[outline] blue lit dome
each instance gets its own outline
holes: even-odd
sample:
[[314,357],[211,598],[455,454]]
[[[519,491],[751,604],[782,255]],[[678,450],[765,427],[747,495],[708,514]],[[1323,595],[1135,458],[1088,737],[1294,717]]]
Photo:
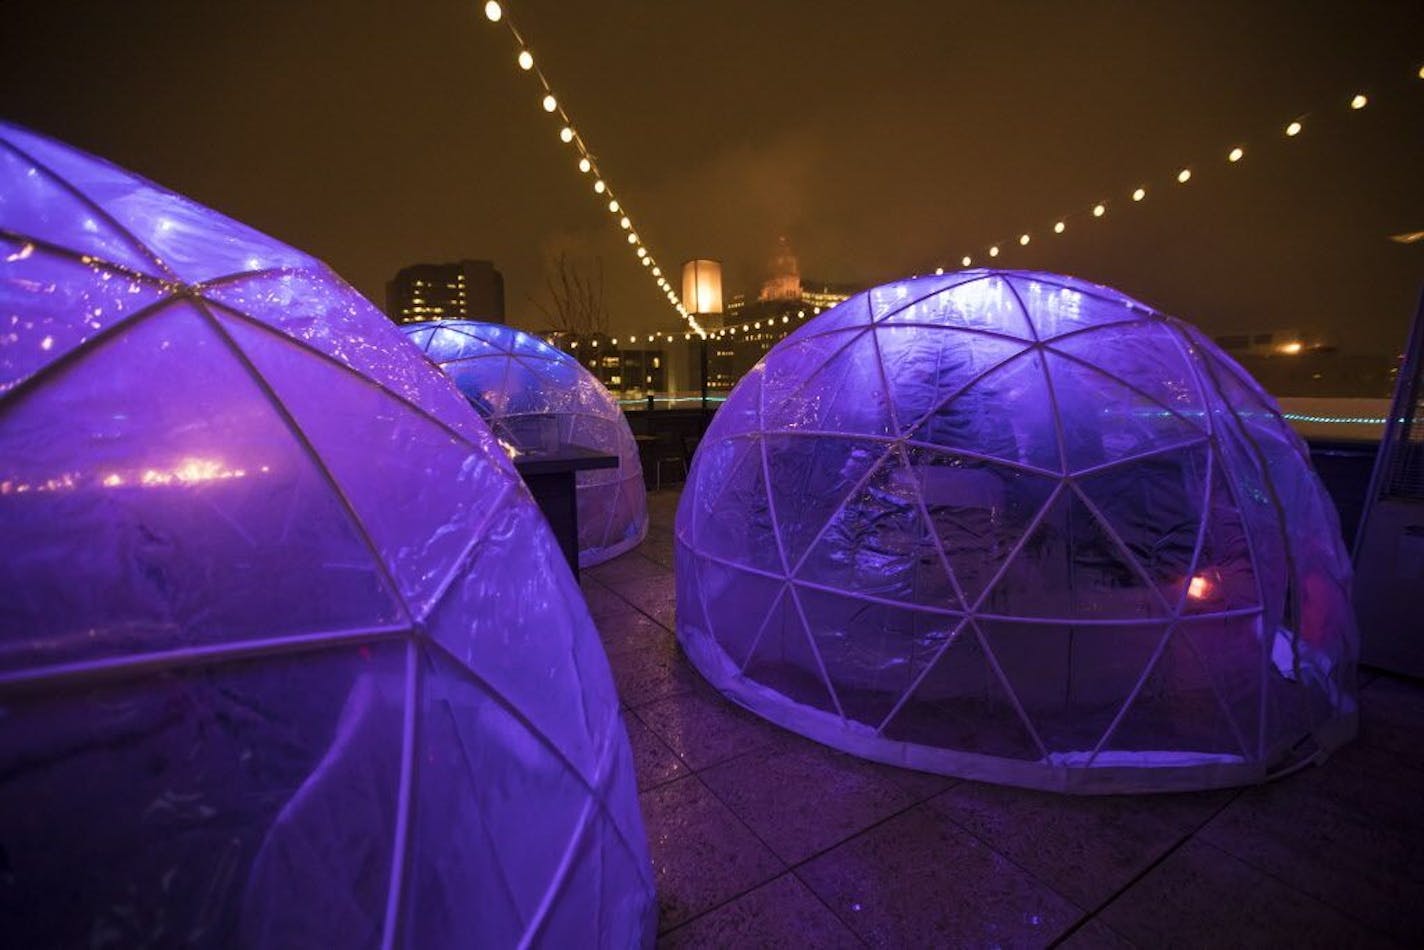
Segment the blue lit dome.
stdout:
[[575,447],[619,457],[617,468],[580,471],[576,475],[580,566],[588,568],[624,553],[643,541],[647,531],[646,493],[637,445],[624,413],[608,390],[572,356],[531,335],[504,325],[470,321],[438,321],[405,325],[401,328],[455,383],[499,438],[522,453],[539,453]]
[[9,946],[288,946],[313,947],[626,946],[651,943],[656,908],[629,747],[607,661],[578,589],[539,511],[483,421],[380,313],[317,260],[108,163],[0,122],[0,737],[0,941]]
[[1209,787],[1259,781],[1347,741],[1355,729],[1354,670],[1358,640],[1349,603],[1350,569],[1333,508],[1310,465],[1306,449],[1259,384],[1196,329],[1107,288],[1059,275],[981,270],[887,284],[855,297],[803,326],[768,353],[721,407],[698,452],[677,515],[678,636],[694,665],[731,699],[794,731],[869,758],[921,769],[1019,785],[1085,792]]

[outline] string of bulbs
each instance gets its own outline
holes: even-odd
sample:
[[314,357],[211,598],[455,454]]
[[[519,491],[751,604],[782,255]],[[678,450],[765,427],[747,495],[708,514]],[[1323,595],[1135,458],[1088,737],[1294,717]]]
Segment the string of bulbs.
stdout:
[[538,80],[543,92],[541,107],[543,111],[561,120],[559,140],[574,149],[578,156],[577,168],[581,174],[593,176],[592,190],[601,200],[605,200],[607,209],[625,235],[628,245],[670,305],[693,333],[704,339],[708,336],[692,312],[684,305],[672,283],[664,273],[636,229],[627,207],[615,194],[607,179],[600,170],[596,159],[581,133],[577,131],[567,111],[554,93],[546,76],[536,63],[528,44],[498,0],[487,0],[484,5],[484,15],[493,24],[505,24],[518,49],[516,63],[522,71],[530,73]]
[[[1059,217],[1039,232],[1054,236],[1063,235],[1067,230],[1068,222],[1076,218],[1103,219],[1109,208],[1109,200],[1105,199],[1094,204],[1091,208]],[[1027,247],[1035,237],[1035,232],[1024,231],[1015,238],[1007,238],[980,247],[980,253],[992,260],[1000,257],[1001,253],[1015,245]],[[1313,113],[1304,113],[1279,127],[1286,138],[1293,139],[1301,135],[1305,128],[1304,121]],[[1228,165],[1236,165],[1247,155],[1243,144],[1234,144],[1228,149],[1223,149],[1221,154]],[[1369,98],[1364,92],[1357,92],[1347,102],[1349,111],[1358,112],[1369,104]],[[1185,185],[1193,180],[1194,174],[1191,166],[1182,166],[1174,173],[1173,180],[1176,185]],[[1148,193],[1147,184],[1140,184],[1131,191],[1130,198],[1133,203],[1140,203],[1146,199]],[[966,254],[958,261],[962,268],[972,267],[977,258],[972,254]],[[1424,66],[1419,66],[1417,76],[1424,81]],[[945,267],[936,267],[935,274],[939,275],[945,273]]]

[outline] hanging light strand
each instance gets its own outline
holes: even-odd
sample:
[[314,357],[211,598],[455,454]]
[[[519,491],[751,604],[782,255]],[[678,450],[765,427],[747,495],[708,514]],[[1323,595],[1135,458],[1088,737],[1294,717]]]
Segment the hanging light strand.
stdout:
[[[1072,231],[1070,224],[1080,221],[1087,222],[1105,217],[1112,208],[1111,199],[1105,198],[1082,210],[1057,217],[1035,232],[1021,232],[984,245],[974,251],[959,258],[959,263],[967,269],[974,261],[997,258],[1015,243],[1027,247],[1034,236],[1042,235],[1046,237],[1061,236]],[[1308,121],[1314,113],[1302,113],[1280,124],[1273,129],[1273,137],[1294,140],[1307,132]],[[1361,90],[1342,98],[1332,104],[1336,112],[1357,112],[1372,104],[1373,98]],[[1212,157],[1211,165],[1232,165],[1240,163],[1248,154],[1243,142],[1238,141],[1231,144]],[[1196,169],[1208,167],[1207,161],[1195,165],[1180,165],[1172,173],[1169,187],[1182,187],[1195,180]],[[1147,184],[1135,184],[1120,191],[1121,205],[1145,203],[1150,198]],[[1417,79],[1424,80],[1424,66],[1420,66]]]
[[607,178],[599,167],[597,159],[560,99],[555,93],[537,58],[505,7],[497,0],[487,0],[483,6],[485,18],[493,24],[505,26],[518,49],[515,61],[520,70],[531,74],[538,82],[542,95],[539,101],[542,111],[558,120],[556,135],[559,141],[575,150],[578,171],[592,181],[591,189],[616,229],[623,234],[635,261],[655,283],[659,291],[691,332],[702,338],[708,335],[696,318],[687,308],[643,240],[624,199],[617,196]]

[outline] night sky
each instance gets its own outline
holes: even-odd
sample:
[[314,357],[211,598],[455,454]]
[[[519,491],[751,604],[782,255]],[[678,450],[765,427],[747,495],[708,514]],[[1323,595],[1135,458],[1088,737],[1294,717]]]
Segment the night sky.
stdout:
[[[807,277],[866,284],[934,269],[1026,230],[1036,239],[1001,256],[1002,264],[1062,271],[1109,284],[1217,334],[1292,327],[1323,330],[1350,352],[1396,352],[1424,282],[1424,244],[1398,245],[1387,236],[1424,227],[1424,2],[991,3],[750,0],[732,2],[517,0],[506,5],[653,253],[669,271],[691,256],[724,260],[729,293],[756,286],[778,234],[789,235]],[[603,259],[613,329],[625,333],[679,325],[558,137],[559,121],[540,111],[538,82],[518,69],[509,33],[486,22],[476,0],[46,2],[8,8],[0,45],[0,115],[88,149],[319,256],[380,304],[385,280],[407,262],[489,257],[504,272],[510,322],[536,329],[545,262],[563,249],[581,260]],[[1052,221],[1108,200],[1105,219],[1069,218],[1066,236],[1051,236]],[[1303,115],[1305,133],[1287,141],[1283,124]],[[1248,149],[1238,167],[1223,160],[1233,143]],[[1371,98],[1358,114],[1347,107],[1356,91]],[[1127,197],[1141,183],[1150,193],[1140,206]],[[1172,181],[1182,165],[1194,170],[1187,186]]]

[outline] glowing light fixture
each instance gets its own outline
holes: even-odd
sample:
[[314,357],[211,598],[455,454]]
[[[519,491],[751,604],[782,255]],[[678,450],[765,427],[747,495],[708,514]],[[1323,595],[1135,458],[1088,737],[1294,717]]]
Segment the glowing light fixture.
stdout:
[[1184,184],[1189,181],[1192,176],[1190,169],[1183,168],[1177,175],[1177,181]]
[[943,275],[944,271],[944,267],[937,267],[934,273],[938,276]]
[[1146,192],[1145,188],[1139,187],[1132,193],[1132,200],[1135,202],[1140,202],[1145,198]]
[[606,184],[600,179],[594,183],[594,191],[598,194],[603,194],[606,190]]
[[996,246],[992,246],[989,250],[990,257],[997,257],[999,253],[999,249],[997,245]]
[[532,55],[528,50],[521,50],[518,56],[518,64],[521,69],[527,71],[533,68],[534,61]]
[[1063,234],[1066,228],[1065,222],[1059,221],[1055,223],[1053,230],[1057,234]]
[[1356,110],[1363,109],[1368,103],[1368,98],[1363,94],[1356,94],[1352,99],[1350,103],[1351,109]]
[[1285,134],[1290,137],[1296,136],[1301,132],[1303,127],[1301,122],[1297,120],[1298,121],[1293,121],[1285,128]]
[[574,137],[574,132],[571,127],[566,126],[560,130],[560,138],[562,142],[569,143],[573,141]]
[[484,14],[490,22],[498,22],[502,19],[503,13],[501,4],[495,0],[487,0],[484,6]]
[[1102,217],[1105,213],[1106,210],[1105,205],[1100,203],[1095,206],[1092,212],[1094,217]]
[[542,101],[542,107],[545,112],[550,113],[554,112],[557,108],[557,102],[555,98],[552,94],[546,94]]
[[1025,233],[1019,237],[1019,242],[1021,246],[1027,246],[1031,241],[1030,235]]
[[625,216],[620,219],[620,227],[626,230],[631,228],[631,220]]
[[1239,146],[1231,149],[1231,150],[1228,154],[1228,160],[1233,163],[1240,161],[1244,155],[1244,150]]
[[1194,600],[1200,600],[1210,596],[1212,588],[1210,581],[1203,575],[1198,574],[1192,577],[1188,585],[1187,595]]
[[972,258],[966,255],[962,258],[961,263],[963,267],[967,268],[971,266],[972,262]]

